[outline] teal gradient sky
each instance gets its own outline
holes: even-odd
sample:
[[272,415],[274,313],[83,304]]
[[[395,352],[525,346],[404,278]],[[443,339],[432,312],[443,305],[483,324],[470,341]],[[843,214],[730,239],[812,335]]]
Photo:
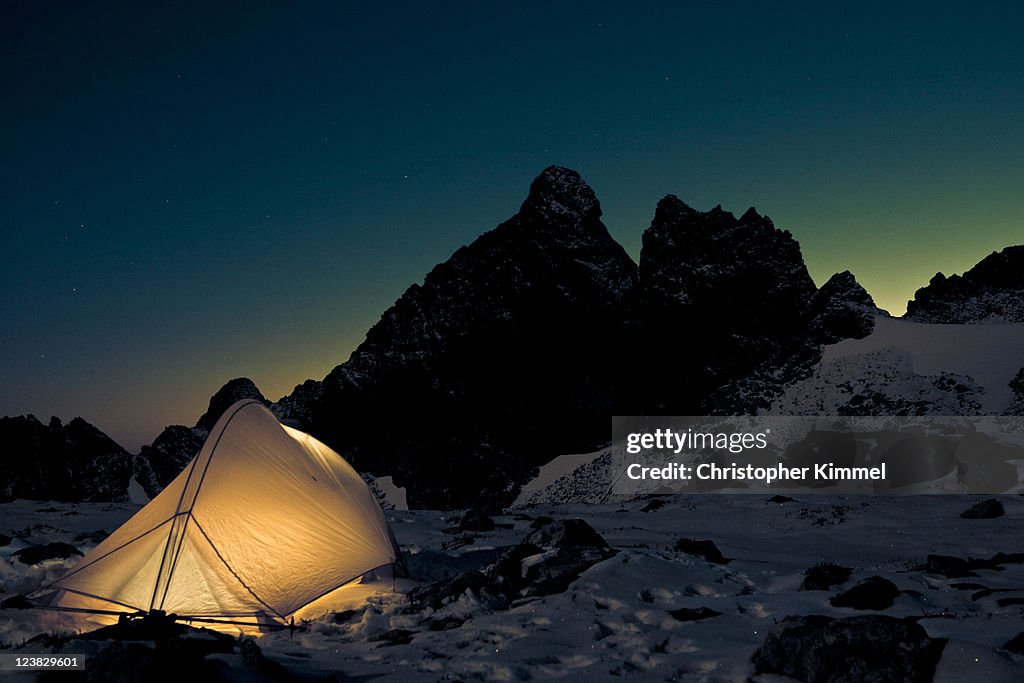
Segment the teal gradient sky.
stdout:
[[212,392],[232,376],[249,376],[274,400],[308,377],[320,378],[350,353],[383,310],[436,263],[516,211],[533,176],[553,162],[580,170],[601,198],[607,226],[634,257],[658,199],[670,191],[701,210],[718,204],[739,214],[751,204],[797,236],[815,282],[849,268],[883,306],[898,314],[935,272],[962,272],[994,249],[1024,242],[1024,12],[1018,4],[760,3],[522,3],[513,8],[486,3],[302,4],[302,10],[273,4],[18,3],[7,4],[0,28],[4,106],[0,111],[2,258],[0,414],[83,416],[133,450],[169,423],[194,423]]

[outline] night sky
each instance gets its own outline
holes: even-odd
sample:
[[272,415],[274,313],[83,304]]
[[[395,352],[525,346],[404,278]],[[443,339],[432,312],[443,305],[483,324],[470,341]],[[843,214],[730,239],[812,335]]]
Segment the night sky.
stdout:
[[261,3],[164,4],[5,2],[0,10],[2,279],[0,355],[0,415],[83,416],[133,451],[170,423],[193,424],[213,392],[230,377],[249,376],[274,400],[308,377],[321,378],[352,351],[381,312],[434,264],[517,211],[532,178],[549,163],[577,168],[597,191],[610,230],[635,258],[658,198],[671,191],[701,210],[720,204],[738,214],[752,204],[796,236],[818,285],[838,270],[851,269],[882,306],[896,313],[936,271],[961,272],[993,250],[1024,241],[1024,22],[1020,4],[974,3],[911,6],[753,3],[724,8],[676,3],[469,3],[459,4],[301,3],[301,9]]

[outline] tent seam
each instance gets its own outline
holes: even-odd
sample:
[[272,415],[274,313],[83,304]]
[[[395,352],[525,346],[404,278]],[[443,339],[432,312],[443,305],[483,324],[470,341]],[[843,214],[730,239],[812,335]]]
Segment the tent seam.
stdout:
[[261,604],[277,616],[282,619],[286,618],[255,593],[241,578],[232,568],[221,554],[203,528],[193,516],[193,520],[197,528],[209,544],[211,548],[227,569],[250,594]]
[[145,609],[109,598],[101,597],[101,596],[70,588],[61,588],[65,591],[70,592],[117,605],[141,612],[145,612]]
[[[162,609],[177,562],[184,544],[185,535],[190,517],[194,519],[192,513],[201,490],[213,458],[232,420],[246,407],[252,404],[259,404],[257,400],[251,399],[239,405],[223,424],[209,455],[192,497],[185,521],[175,548],[172,554],[173,558],[168,573],[160,603]],[[167,550],[172,542],[169,532],[167,545],[159,568],[150,604],[150,611],[154,608],[163,572],[167,559]],[[184,487],[176,510],[180,510],[180,507],[184,500],[189,487],[188,485],[191,479],[198,461],[198,456],[193,462],[193,466]]]
[[108,557],[160,528],[179,515],[176,514],[171,517],[158,524],[147,531],[142,533],[111,550],[105,553],[101,556],[83,565],[76,567],[53,582],[40,588],[40,590],[57,585],[62,581]]

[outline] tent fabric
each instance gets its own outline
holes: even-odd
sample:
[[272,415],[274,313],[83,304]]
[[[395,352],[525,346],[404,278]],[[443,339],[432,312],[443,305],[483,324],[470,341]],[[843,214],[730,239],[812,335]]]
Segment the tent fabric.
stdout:
[[232,405],[215,425],[199,454],[160,494],[90,552],[52,587],[61,589],[59,606],[148,611],[159,610],[185,617],[266,617],[283,619],[318,598],[375,569],[396,562],[397,551],[383,513],[362,478],[336,452],[306,433],[282,425],[259,401],[245,400]]

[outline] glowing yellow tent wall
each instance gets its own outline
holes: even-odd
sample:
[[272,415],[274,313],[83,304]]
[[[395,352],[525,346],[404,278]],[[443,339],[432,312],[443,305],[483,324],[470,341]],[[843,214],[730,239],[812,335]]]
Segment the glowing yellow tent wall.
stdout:
[[259,402],[248,400],[233,404],[215,425],[200,453],[159,495],[89,553],[52,587],[62,589],[56,601],[59,606],[122,611],[162,610],[183,617],[254,620],[285,619],[313,601],[375,569],[395,563],[396,551],[386,520],[364,481],[337,453],[309,435],[283,425]]

